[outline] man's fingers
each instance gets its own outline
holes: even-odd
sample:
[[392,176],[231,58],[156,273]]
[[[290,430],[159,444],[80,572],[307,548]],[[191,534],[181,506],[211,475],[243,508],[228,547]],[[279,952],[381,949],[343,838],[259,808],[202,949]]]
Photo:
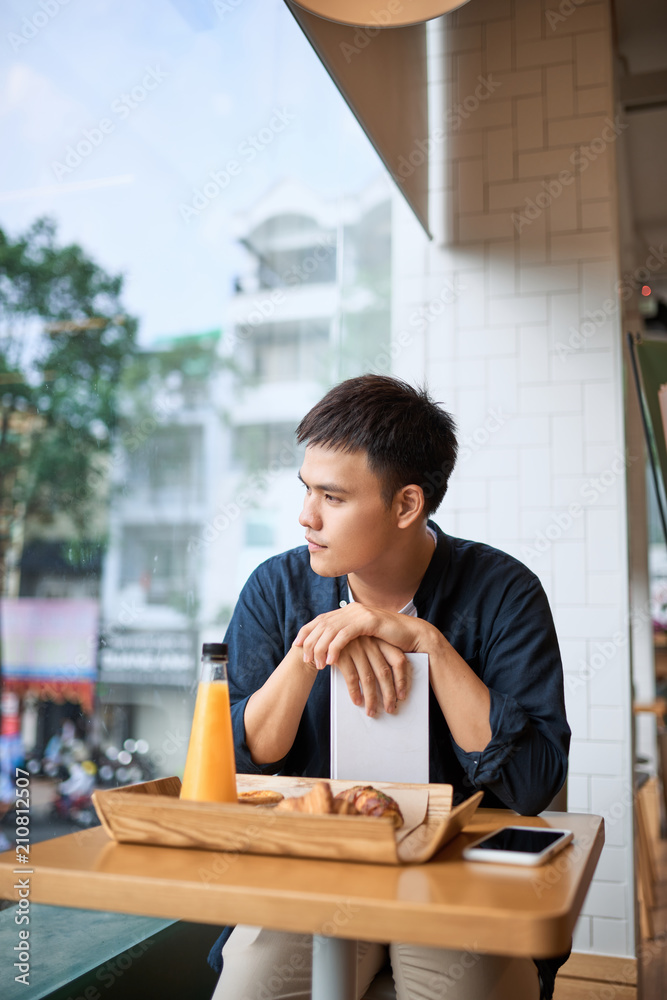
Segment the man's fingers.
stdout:
[[[302,646],[304,661],[310,662],[314,662],[320,669],[326,665],[326,648],[328,642],[323,646],[321,645],[323,636],[325,633],[325,626],[321,623],[314,622],[309,625],[310,630],[307,635],[303,635],[303,628],[299,633],[294,644]],[[320,651],[318,658],[317,654],[318,646]]]
[[[372,637],[358,637],[347,644],[340,654],[338,666],[345,678],[351,698],[355,704],[362,704],[358,696],[360,686],[367,714],[372,717],[377,714],[380,699],[387,713],[396,712],[397,700],[393,667],[382,651],[376,639]],[[403,653],[387,644],[385,652],[398,664],[402,663]]]
[[[323,627],[319,633],[311,635],[313,657],[320,670],[327,665],[336,665],[343,650],[358,637],[354,628],[347,626],[338,630],[330,625]],[[304,650],[308,647],[306,643]]]
[[314,633],[319,632],[326,626],[327,622],[330,618],[331,614],[335,614],[335,612],[328,612],[319,615],[310,621],[301,626],[293,643],[293,645],[301,646],[306,642],[308,638],[312,637]]
[[394,674],[391,663],[387,659],[376,641],[372,639],[364,644],[364,648],[379,687],[385,711],[392,714],[396,709],[397,693]]
[[309,639],[312,639],[313,635],[321,629],[323,624],[322,619],[326,616],[320,615],[300,628],[292,645],[299,646],[304,646]]
[[411,684],[411,666],[402,650],[382,640],[378,640],[378,647],[385,659],[390,664],[393,674],[393,682],[398,700],[404,700],[407,696],[409,692]]
[[362,648],[358,647],[353,653],[347,650],[341,655],[338,667],[343,674],[351,699],[355,705],[365,705],[367,715],[374,716],[377,708],[377,684],[374,672]]

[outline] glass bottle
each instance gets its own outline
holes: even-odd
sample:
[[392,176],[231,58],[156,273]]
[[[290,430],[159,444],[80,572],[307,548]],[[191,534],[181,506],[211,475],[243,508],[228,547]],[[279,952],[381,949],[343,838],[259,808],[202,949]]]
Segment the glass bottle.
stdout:
[[227,645],[223,643],[205,643],[202,648],[201,671],[181,791],[181,798],[198,801],[227,802],[237,802],[236,773],[227,672]]

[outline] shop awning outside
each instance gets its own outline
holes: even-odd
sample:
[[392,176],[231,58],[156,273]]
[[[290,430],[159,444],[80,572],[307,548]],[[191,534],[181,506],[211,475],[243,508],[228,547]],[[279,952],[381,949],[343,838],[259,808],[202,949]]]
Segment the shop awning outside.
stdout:
[[97,672],[97,658],[99,615],[99,603],[94,599],[3,598],[0,602],[0,625],[2,637],[2,671],[3,689],[22,694],[31,693],[42,699],[60,702],[68,700],[79,702],[86,713],[92,713]]

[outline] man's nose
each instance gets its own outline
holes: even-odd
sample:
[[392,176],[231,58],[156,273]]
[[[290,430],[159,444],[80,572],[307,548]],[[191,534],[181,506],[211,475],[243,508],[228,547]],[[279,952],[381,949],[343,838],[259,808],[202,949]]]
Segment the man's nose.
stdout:
[[301,513],[299,517],[299,523],[304,527],[311,527],[317,529],[321,524],[321,520],[313,496],[305,496]]

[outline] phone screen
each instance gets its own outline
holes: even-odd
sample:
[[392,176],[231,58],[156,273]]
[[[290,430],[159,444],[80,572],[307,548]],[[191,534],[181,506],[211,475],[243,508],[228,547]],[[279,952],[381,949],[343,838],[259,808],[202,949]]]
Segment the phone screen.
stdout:
[[543,829],[530,829],[504,828],[476,845],[477,849],[517,852],[532,854],[538,854],[563,837],[562,831],[555,831]]

